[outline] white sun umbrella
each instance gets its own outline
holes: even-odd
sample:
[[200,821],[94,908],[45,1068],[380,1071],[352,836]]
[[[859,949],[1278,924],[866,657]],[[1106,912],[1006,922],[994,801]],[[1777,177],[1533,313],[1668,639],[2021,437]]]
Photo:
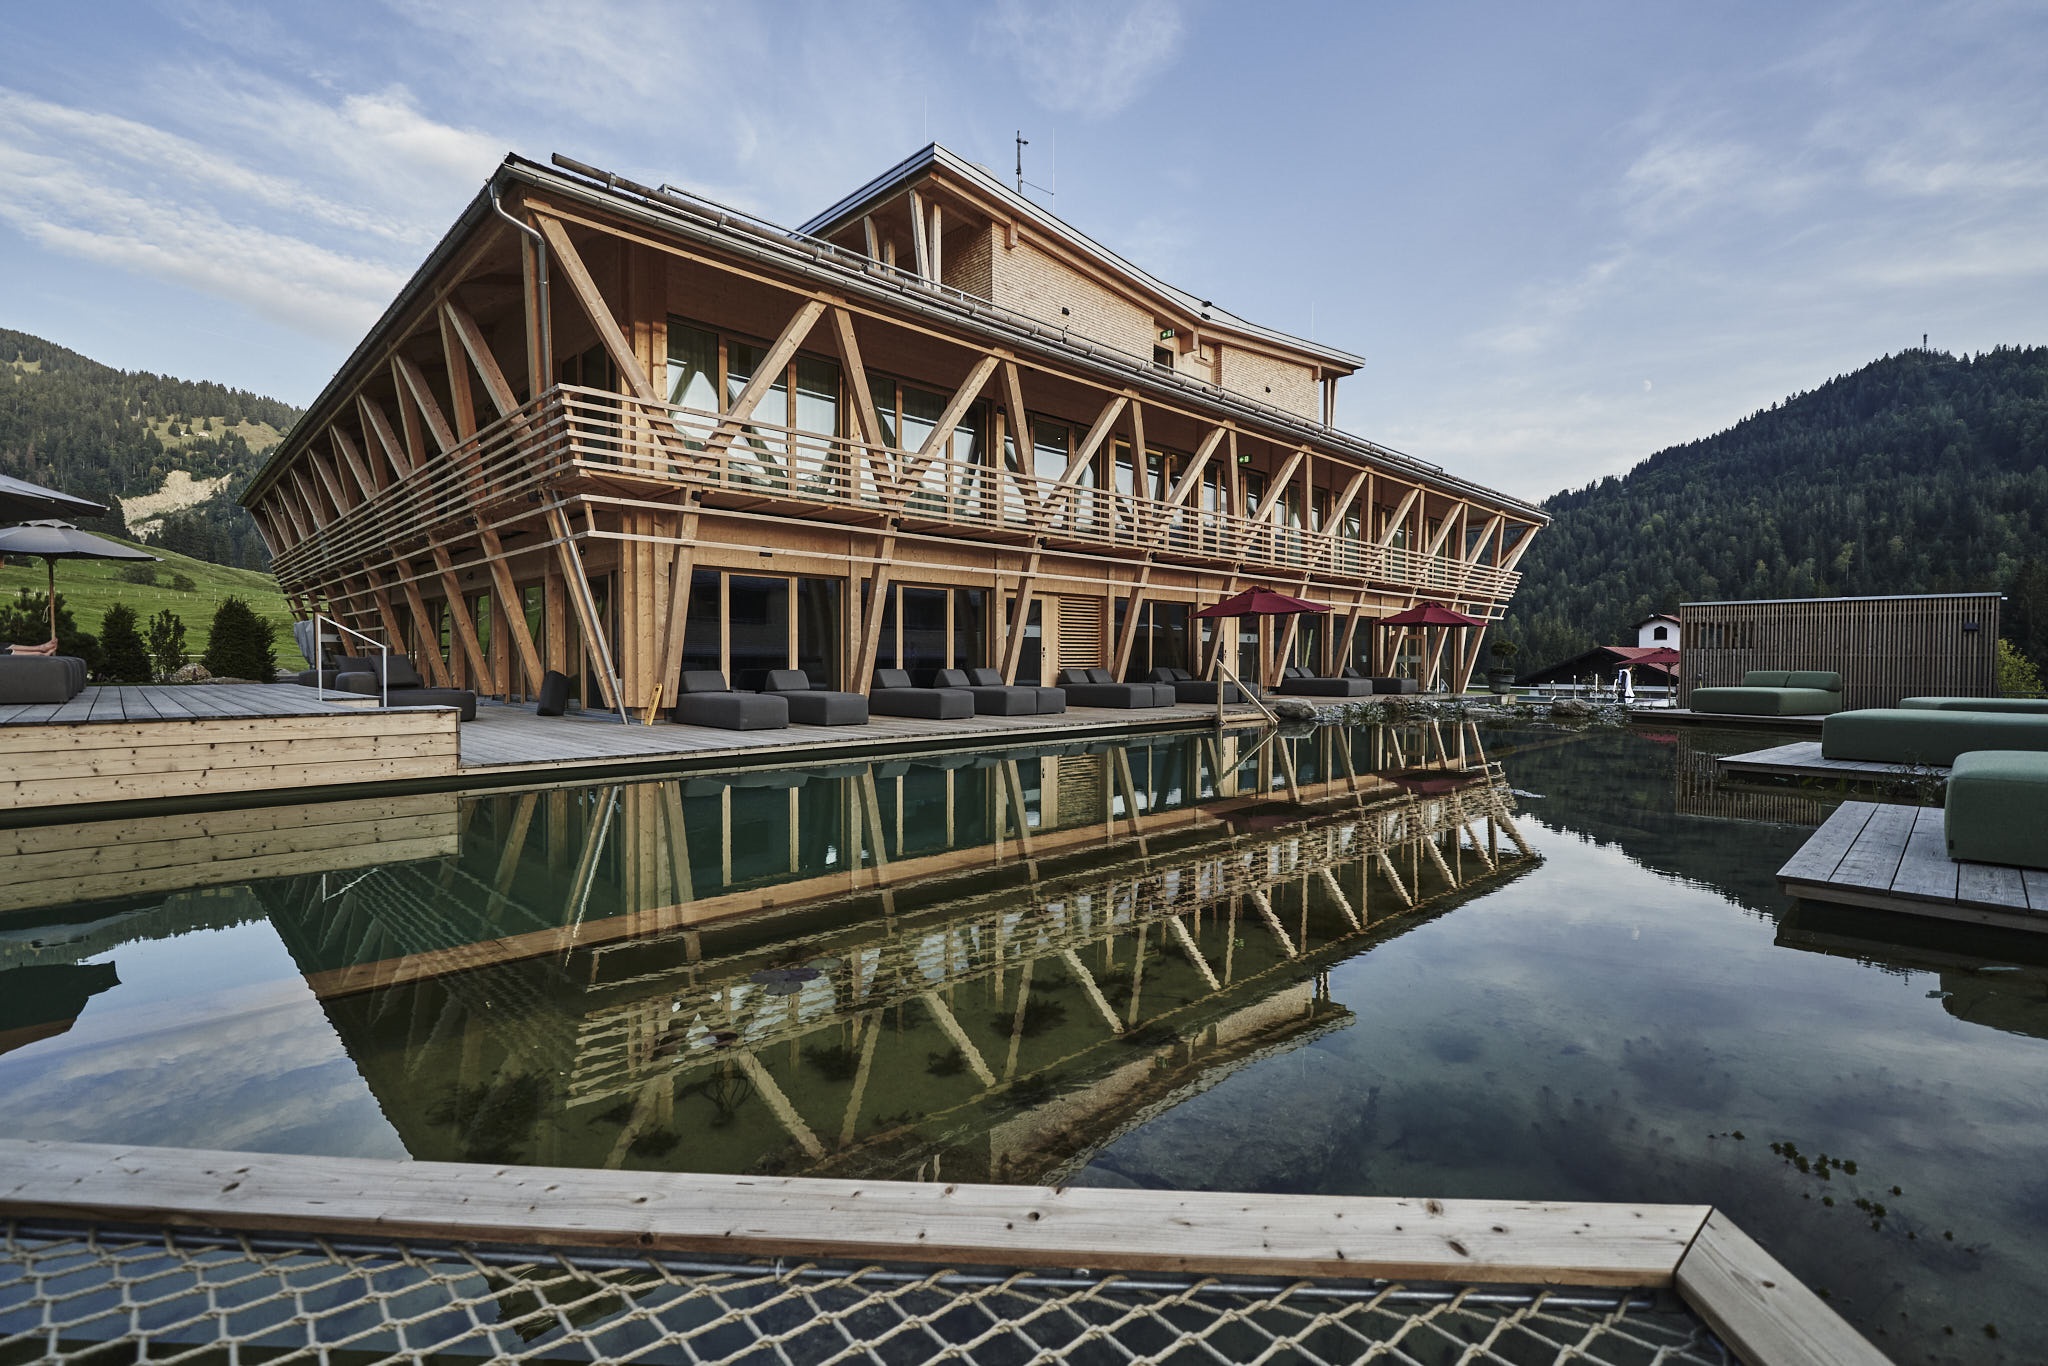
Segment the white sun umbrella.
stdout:
[[0,474],[0,523],[20,522],[31,518],[60,516],[92,516],[105,514],[109,509],[103,505],[5,474]]
[[0,529],[0,555],[36,556],[45,559],[49,577],[49,604],[51,640],[57,636],[57,602],[54,583],[54,566],[57,559],[158,560],[158,556],[79,530],[70,524],[53,520],[39,520]]

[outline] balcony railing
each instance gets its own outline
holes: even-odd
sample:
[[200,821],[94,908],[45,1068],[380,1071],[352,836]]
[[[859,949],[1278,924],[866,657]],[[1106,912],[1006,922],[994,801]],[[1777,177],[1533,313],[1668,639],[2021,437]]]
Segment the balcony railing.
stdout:
[[1134,492],[1067,482],[997,465],[907,451],[755,421],[735,425],[717,414],[561,385],[345,513],[277,557],[278,577],[291,588],[388,557],[392,549],[484,516],[496,520],[529,495],[613,484],[695,489],[706,506],[759,508],[836,523],[895,520],[907,529],[940,529],[965,539],[1041,542],[1049,546],[1162,558],[1363,582],[1477,603],[1505,605],[1519,577],[1515,572],[1194,505],[1172,505]]

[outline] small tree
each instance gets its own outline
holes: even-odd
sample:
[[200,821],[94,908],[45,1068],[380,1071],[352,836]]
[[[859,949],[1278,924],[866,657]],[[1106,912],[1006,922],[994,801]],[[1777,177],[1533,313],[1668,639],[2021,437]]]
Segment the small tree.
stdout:
[[138,629],[135,612],[125,604],[117,603],[108,609],[101,623],[100,641],[102,658],[101,667],[105,676],[118,683],[148,683],[152,674],[150,658]]
[[274,625],[262,619],[240,597],[230,596],[221,603],[213,618],[208,646],[202,660],[206,669],[217,677],[237,678],[266,683],[275,681]]
[[[45,591],[22,588],[13,603],[0,602],[0,643],[41,643],[49,638],[49,599]],[[59,593],[57,600],[57,637],[59,654],[83,659],[91,672],[98,673],[101,664],[99,643],[96,637],[79,631],[70,608]]]
[[158,681],[166,680],[184,664],[185,628],[180,618],[166,608],[155,614],[149,624],[146,642],[153,670]]
[[2041,696],[2046,689],[2040,672],[2030,660],[2017,649],[2011,640],[2002,638],[1998,642],[1998,677],[2000,694],[2006,696]]
[[118,572],[118,577],[122,582],[144,586],[156,586],[158,570],[155,564],[146,562],[123,566]]

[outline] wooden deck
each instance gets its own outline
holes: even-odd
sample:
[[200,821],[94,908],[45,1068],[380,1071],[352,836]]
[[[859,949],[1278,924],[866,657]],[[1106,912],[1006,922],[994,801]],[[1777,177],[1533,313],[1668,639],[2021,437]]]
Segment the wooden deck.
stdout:
[[1642,725],[1670,723],[1732,729],[1757,729],[1783,731],[1819,731],[1825,719],[1821,716],[1760,716],[1697,712],[1683,707],[1666,708],[1640,708],[1632,710],[1629,717],[1630,723]]
[[2048,872],[1950,860],[1946,853],[1941,809],[1847,801],[1776,874],[1781,887],[1793,896],[1902,913],[2041,932],[2048,931]]
[[[1143,710],[1077,708],[1052,716],[979,716],[959,721],[876,716],[863,726],[791,726],[785,729],[741,732],[674,724],[621,724],[614,714],[595,712],[545,719],[526,707],[481,702],[476,720],[460,727],[461,761],[465,774],[488,769],[491,777],[658,766],[667,769],[793,760],[815,762],[850,756],[914,750],[996,746],[1214,725],[1216,707],[1190,704]],[[1242,706],[1225,709],[1232,720],[1257,718],[1257,709]]]
[[[993,747],[1214,726],[1216,708],[1191,704],[1143,710],[1075,708],[1062,715],[941,720],[876,717],[864,725],[741,732],[672,724],[623,724],[610,712],[539,718],[530,707],[480,701],[476,721],[459,725],[447,708],[380,708],[371,699],[325,700],[297,685],[95,686],[66,704],[0,706],[0,824],[32,823],[69,808],[167,800],[217,805],[279,793],[345,795],[336,789],[423,782],[443,787],[474,781],[490,784],[566,777],[835,761],[860,756]],[[1260,719],[1253,707],[1236,706],[1225,714],[1237,723]]]
[[583,1248],[874,1262],[908,1261],[1208,1275],[1671,1289],[1743,1359],[1759,1366],[1883,1366],[1887,1359],[1725,1215],[1709,1206],[1416,1199],[861,1181],[480,1165],[0,1140],[0,1217],[376,1238],[539,1245],[571,1259]]
[[1736,755],[1720,757],[1717,761],[1723,773],[1775,777],[1815,777],[1867,782],[1896,781],[1916,776],[1946,779],[1950,769],[1940,766],[1920,766],[1862,761],[1831,760],[1823,757],[1821,743],[1813,741],[1801,741]]
[[259,716],[287,717],[359,714],[364,709],[361,704],[321,700],[313,690],[303,687],[254,684],[220,684],[216,685],[117,685],[89,687],[68,703],[0,705],[0,727],[9,727],[230,718]]

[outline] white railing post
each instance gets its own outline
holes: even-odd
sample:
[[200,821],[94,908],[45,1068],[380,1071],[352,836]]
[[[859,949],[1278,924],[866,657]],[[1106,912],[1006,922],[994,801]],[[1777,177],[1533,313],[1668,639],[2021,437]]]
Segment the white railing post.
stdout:
[[389,708],[389,686],[388,671],[389,649],[386,644],[316,611],[312,619],[315,626],[315,649],[316,699],[325,701],[324,661],[325,625],[331,624],[337,630],[374,646],[379,652],[380,706]]

